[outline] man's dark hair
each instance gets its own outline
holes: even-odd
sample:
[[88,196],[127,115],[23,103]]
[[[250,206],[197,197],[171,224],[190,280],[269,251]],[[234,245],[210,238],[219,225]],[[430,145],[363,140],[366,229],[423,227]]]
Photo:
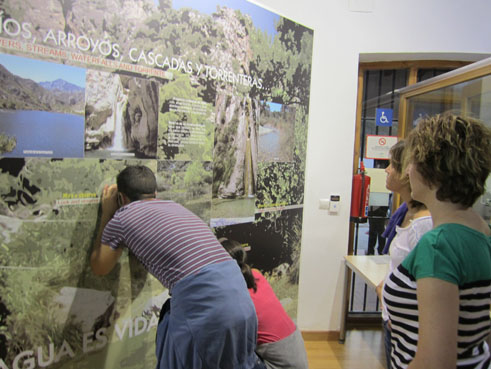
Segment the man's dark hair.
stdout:
[[139,165],[128,166],[117,175],[117,183],[118,191],[124,194],[132,201],[136,201],[154,197],[157,185],[156,184],[156,179],[154,173],[148,167]]

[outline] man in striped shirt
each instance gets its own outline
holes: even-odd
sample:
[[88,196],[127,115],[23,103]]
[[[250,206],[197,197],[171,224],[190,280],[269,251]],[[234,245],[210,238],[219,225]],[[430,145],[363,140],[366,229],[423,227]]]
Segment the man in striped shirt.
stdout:
[[100,226],[91,257],[91,266],[96,275],[105,275],[113,269],[121,255],[123,247],[127,247],[152,275],[168,288],[172,297],[163,310],[157,332],[157,368],[187,369],[210,368],[261,368],[262,364],[254,353],[256,344],[257,322],[255,311],[239,267],[220,244],[208,226],[198,217],[177,203],[156,199],[156,180],[152,171],[144,166],[128,166],[117,176],[117,185],[105,186],[102,197],[102,212]]

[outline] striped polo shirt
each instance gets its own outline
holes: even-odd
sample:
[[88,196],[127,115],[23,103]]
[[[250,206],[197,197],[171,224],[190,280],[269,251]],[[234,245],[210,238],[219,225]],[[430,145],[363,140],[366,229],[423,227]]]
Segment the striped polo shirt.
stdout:
[[440,279],[457,285],[459,290],[459,317],[457,337],[457,368],[488,368],[490,364],[490,353],[486,338],[490,333],[491,271],[491,238],[475,230],[459,224],[443,224],[428,232],[423,236],[417,246],[392,273],[386,281],[383,292],[383,299],[388,311],[391,324],[391,360],[392,368],[406,368],[414,357],[417,349],[419,325],[418,320],[417,279],[429,277]]
[[133,202],[119,209],[108,223],[104,229],[101,242],[114,249],[125,246],[129,249],[151,274],[155,276],[164,286],[171,290],[175,283],[184,277],[197,272],[203,267],[210,264],[217,263],[232,259],[228,253],[218,241],[209,227],[197,216],[179,204],[171,201],[153,199]]

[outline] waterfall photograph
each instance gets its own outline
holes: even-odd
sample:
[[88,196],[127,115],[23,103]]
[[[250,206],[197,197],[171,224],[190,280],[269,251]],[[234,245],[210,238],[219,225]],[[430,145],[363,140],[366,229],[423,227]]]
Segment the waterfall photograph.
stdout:
[[158,108],[158,83],[147,79],[93,70],[87,70],[87,83],[85,114],[85,157],[122,159],[137,158],[156,158],[158,122],[157,112]]

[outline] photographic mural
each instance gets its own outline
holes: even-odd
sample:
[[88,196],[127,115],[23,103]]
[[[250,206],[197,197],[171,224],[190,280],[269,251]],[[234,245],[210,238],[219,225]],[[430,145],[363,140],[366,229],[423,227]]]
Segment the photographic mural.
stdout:
[[155,365],[154,341],[160,308],[169,292],[127,252],[109,276],[99,277],[92,274],[88,260],[98,221],[101,192],[105,184],[114,183],[116,174],[128,164],[144,164],[157,173],[158,197],[182,203],[209,224],[217,236],[232,237],[247,246],[250,264],[264,272],[290,316],[296,317],[305,165],[313,35],[314,31],[244,0],[203,1],[197,0],[76,0],[72,1],[6,0],[0,2],[0,369],[39,368],[149,368]]

